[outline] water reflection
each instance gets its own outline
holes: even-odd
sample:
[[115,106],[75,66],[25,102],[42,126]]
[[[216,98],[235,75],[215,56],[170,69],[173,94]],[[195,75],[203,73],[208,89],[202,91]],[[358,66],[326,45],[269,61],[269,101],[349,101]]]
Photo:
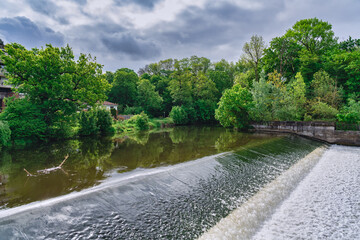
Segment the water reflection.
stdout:
[[[139,168],[153,168],[161,166],[171,165],[226,151],[238,149],[246,145],[257,144],[267,141],[271,141],[278,138],[267,135],[246,134],[215,127],[178,127],[155,133],[144,132],[120,138],[103,138],[99,139],[87,138],[29,147],[21,149],[12,149],[2,150],[0,154],[0,209],[12,207],[36,201],[50,198],[91,187],[110,177],[115,173],[127,172]],[[68,153],[69,157],[61,169],[50,173],[31,177],[27,176],[23,169],[25,168],[32,173],[42,169],[58,166]]]

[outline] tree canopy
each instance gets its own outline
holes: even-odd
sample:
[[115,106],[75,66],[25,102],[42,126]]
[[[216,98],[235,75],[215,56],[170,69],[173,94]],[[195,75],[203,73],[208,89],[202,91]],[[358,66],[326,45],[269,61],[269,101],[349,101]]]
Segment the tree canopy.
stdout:
[[[59,48],[48,45],[44,48],[39,49],[35,48],[28,50],[20,44],[13,43],[5,45],[5,52],[0,53],[0,57],[4,65],[8,79],[8,83],[14,87],[13,90],[23,95],[30,104],[35,106],[42,113],[39,116],[45,123],[49,131],[55,126],[62,123],[65,119],[86,106],[94,106],[97,102],[106,100],[106,92],[109,86],[102,74],[102,65],[98,64],[90,55],[81,54],[76,61],[72,49],[68,46]],[[4,111],[9,112],[13,108],[9,108]],[[18,98],[12,101],[20,101]]]

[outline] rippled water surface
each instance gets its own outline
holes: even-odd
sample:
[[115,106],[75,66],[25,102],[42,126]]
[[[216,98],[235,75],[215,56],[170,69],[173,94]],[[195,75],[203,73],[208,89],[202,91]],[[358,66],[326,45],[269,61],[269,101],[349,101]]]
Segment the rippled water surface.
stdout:
[[[3,150],[1,154],[0,173],[1,177],[0,194],[0,239],[22,238],[71,239],[190,239],[196,238],[254,195],[264,186],[320,145],[316,142],[302,138],[286,135],[246,134],[213,127],[184,127],[171,129],[157,133],[145,133],[120,139],[93,139],[77,140],[37,147],[13,150]],[[69,157],[61,168],[46,174],[36,174],[37,170],[59,165],[68,153]],[[24,167],[35,176],[27,176]]]

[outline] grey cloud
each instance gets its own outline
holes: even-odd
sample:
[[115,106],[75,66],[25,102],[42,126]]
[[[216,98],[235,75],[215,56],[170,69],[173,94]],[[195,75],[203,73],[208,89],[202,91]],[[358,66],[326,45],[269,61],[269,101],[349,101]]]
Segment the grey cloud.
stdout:
[[37,25],[29,19],[25,17],[17,17],[13,18],[0,18],[0,32],[8,41],[13,42],[17,42],[22,44],[29,48],[43,46],[48,43],[58,46],[62,46],[64,42],[64,36],[60,33],[56,32],[50,28]]
[[115,3],[120,6],[131,4],[135,4],[144,8],[151,9],[153,9],[155,5],[164,0],[115,0]]
[[87,0],[72,0],[72,1],[77,3],[81,5],[85,5],[87,2]]
[[56,10],[56,6],[52,1],[48,0],[27,0],[27,1],[31,8],[35,11],[46,15],[53,14]]
[[71,30],[68,35],[77,36],[69,40],[72,46],[82,51],[90,51],[98,56],[103,55],[109,55],[119,59],[125,59],[133,61],[138,61],[146,59],[151,59],[160,56],[161,50],[154,42],[140,35],[140,33],[124,26],[112,23],[99,23],[92,25],[87,25],[79,26]]
[[160,48],[153,43],[140,38],[136,38],[130,34],[126,34],[122,35],[116,35],[105,38],[101,38],[103,43],[110,52],[117,53],[121,53],[126,55],[133,60],[147,59],[151,59],[160,55]]
[[149,30],[149,34],[154,33],[156,34],[155,38],[161,39],[161,42],[168,42],[173,44],[199,45],[209,49],[215,46],[242,40],[247,38],[255,32],[262,32],[274,22],[274,16],[279,10],[271,7],[267,7],[262,10],[247,10],[230,3],[224,2],[220,4],[209,3],[203,8],[189,8],[180,13],[174,21],[169,23],[162,23]]
[[61,24],[65,25],[69,24],[69,22],[66,18],[59,16],[58,11],[58,7],[50,0],[27,0],[27,1],[29,5],[34,11],[48,16],[59,22]]

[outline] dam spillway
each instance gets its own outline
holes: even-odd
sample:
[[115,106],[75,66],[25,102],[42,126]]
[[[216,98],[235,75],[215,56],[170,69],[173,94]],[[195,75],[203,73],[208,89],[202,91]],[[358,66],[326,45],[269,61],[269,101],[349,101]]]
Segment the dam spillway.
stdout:
[[[8,186],[19,188],[13,198],[8,205],[4,205],[0,211],[0,239],[36,239],[40,238],[53,239],[79,239],[83,238],[94,239],[195,239],[201,237],[237,210],[248,203],[270,185],[276,183],[284,174],[305,161],[314,151],[320,156],[320,149],[326,153],[332,149],[327,150],[327,145],[299,137],[288,135],[248,134],[229,132],[215,128],[202,129],[184,128],[175,133],[150,134],[147,139],[134,141],[130,139],[115,143],[114,147],[108,147],[109,151],[100,156],[102,160],[99,163],[99,155],[95,158],[96,164],[97,175],[103,172],[99,180],[89,179],[87,174],[77,178],[76,171],[80,174],[85,174],[79,166],[69,158],[76,167],[67,166],[68,175],[61,173],[57,176],[46,176],[42,179],[29,179],[27,183],[18,184],[19,180],[12,183],[10,174]],[[284,198],[274,199],[270,210],[252,226],[250,237],[270,236],[271,232],[277,233],[273,227],[263,228],[282,205]],[[43,192],[37,197],[26,192],[19,192],[24,187],[39,186],[48,182],[53,177],[64,184],[61,194],[44,199]],[[292,183],[285,195],[285,200],[295,192],[309,172],[316,169],[319,159],[313,156],[307,164],[297,170],[298,176]],[[94,184],[81,189],[79,185],[97,180]],[[104,143],[94,145],[92,142],[91,147],[98,146],[104,151]],[[77,149],[72,156],[79,152],[79,157],[85,155]],[[75,178],[74,182],[66,182],[70,177]],[[30,202],[26,202],[27,196],[31,196]],[[166,159],[172,160],[170,164],[166,163]],[[113,164],[108,169],[106,164]]]

